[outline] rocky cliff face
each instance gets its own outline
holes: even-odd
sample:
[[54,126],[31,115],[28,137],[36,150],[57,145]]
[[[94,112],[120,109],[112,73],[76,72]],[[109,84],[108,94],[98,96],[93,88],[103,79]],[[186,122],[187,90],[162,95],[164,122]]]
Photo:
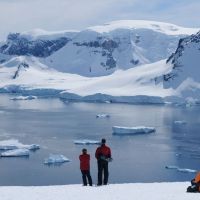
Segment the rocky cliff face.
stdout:
[[182,82],[184,80],[188,77],[192,78],[195,81],[200,81],[199,72],[200,74],[200,65],[199,67],[200,59],[200,32],[197,33],[188,37],[183,38],[179,40],[178,46],[175,52],[168,58],[166,62],[171,65],[172,65],[172,68],[169,73],[164,75],[164,79],[166,86],[170,85],[175,88],[177,88]]
[[19,33],[12,33],[8,35],[7,40],[1,47],[0,45],[0,53],[8,55],[16,56],[28,55],[38,57],[45,57],[49,56],[54,52],[58,50],[67,44],[70,40],[70,38],[63,37],[53,40],[46,40],[42,39],[36,40],[30,40],[25,37]]
[[195,97],[199,99],[200,99],[200,46],[200,32],[197,33],[179,40],[179,43],[175,53],[172,54],[167,61],[167,64],[171,66],[171,67],[168,73],[163,76],[164,84],[164,88],[171,88],[176,89],[179,95],[186,97]]

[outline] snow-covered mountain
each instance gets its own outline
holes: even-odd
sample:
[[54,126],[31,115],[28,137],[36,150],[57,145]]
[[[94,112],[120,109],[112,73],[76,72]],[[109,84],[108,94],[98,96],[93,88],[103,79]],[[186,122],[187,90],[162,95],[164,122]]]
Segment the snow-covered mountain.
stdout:
[[[14,39],[6,42],[10,44],[0,54],[0,92],[20,93],[25,95],[52,96],[56,96],[71,100],[75,100],[113,102],[136,102],[161,103],[171,98],[168,97],[178,97],[178,101],[181,99],[185,100],[192,99],[200,102],[200,87],[199,68],[198,64],[200,60],[200,33],[194,34],[198,30],[178,27],[173,25],[158,22],[136,21],[120,21],[107,24],[103,26],[92,27],[80,32],[73,31],[69,32],[65,31],[61,32],[52,33],[41,31],[37,31],[21,34],[17,34],[17,43]],[[51,55],[39,56],[34,56],[33,52],[37,51],[35,44],[41,41],[49,41],[54,45],[49,48],[41,47]],[[26,39],[29,50],[34,50],[26,55],[14,55],[10,53],[10,48],[19,52],[21,41],[21,37]],[[60,41],[60,38],[67,38],[67,43],[63,46],[58,48],[52,41]],[[138,62],[130,62],[130,59],[138,60]],[[193,35],[185,37],[192,32]],[[14,43],[17,47],[11,47]]]
[[0,52],[3,56],[0,55],[0,61],[1,63],[5,61],[5,55],[16,56],[32,56],[39,57],[41,62],[46,65],[59,71],[64,72],[73,73],[89,77],[106,75],[111,74],[118,69],[128,69],[133,67],[158,61],[166,58],[173,53],[176,48],[180,38],[193,33],[197,32],[197,29],[184,28],[174,25],[160,22],[136,20],[125,20],[123,21],[116,21],[99,26],[91,27],[81,31],[45,32],[47,31],[37,30],[31,31],[24,33],[9,34],[6,42],[3,43],[0,47]]
[[198,33],[182,39],[180,40],[177,48],[175,52],[171,55],[167,61],[167,64],[171,66],[168,73],[167,73],[163,76],[164,82],[164,88],[171,88],[176,89],[177,93],[177,95],[179,95],[183,97],[187,97],[191,96],[200,99],[200,45],[200,32],[198,32]]

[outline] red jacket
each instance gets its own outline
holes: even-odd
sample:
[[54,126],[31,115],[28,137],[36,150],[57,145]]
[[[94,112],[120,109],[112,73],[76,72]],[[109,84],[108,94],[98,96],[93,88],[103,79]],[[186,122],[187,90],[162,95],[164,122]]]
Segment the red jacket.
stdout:
[[97,148],[95,155],[96,159],[99,160],[101,156],[104,156],[106,158],[111,158],[111,151],[109,147],[104,144],[101,145],[101,146]]
[[88,154],[82,154],[79,156],[80,164],[80,169],[83,170],[90,170],[90,155]]

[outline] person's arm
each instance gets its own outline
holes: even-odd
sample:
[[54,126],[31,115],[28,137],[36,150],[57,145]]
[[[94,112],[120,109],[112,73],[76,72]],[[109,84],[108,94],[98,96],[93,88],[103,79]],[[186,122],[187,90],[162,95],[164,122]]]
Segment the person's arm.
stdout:
[[95,154],[96,159],[98,160],[99,158],[99,148],[97,148]]
[[108,154],[108,158],[109,158],[113,157],[111,155],[111,149],[109,147]]

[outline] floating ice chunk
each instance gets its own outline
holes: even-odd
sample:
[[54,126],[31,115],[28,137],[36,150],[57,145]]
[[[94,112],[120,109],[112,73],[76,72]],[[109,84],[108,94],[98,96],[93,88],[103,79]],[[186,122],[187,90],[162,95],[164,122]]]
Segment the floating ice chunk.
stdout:
[[96,118],[109,118],[111,116],[108,114],[98,114],[97,113]]
[[22,147],[25,148],[29,150],[34,150],[32,151],[40,149],[40,146],[36,144],[27,145],[23,145],[22,143]]
[[169,169],[178,169],[178,167],[176,166],[167,166],[164,168]]
[[153,127],[138,126],[136,127],[125,127],[117,126],[113,126],[112,129],[113,130],[113,134],[120,135],[124,135],[139,134],[143,134],[155,132],[157,130]]
[[34,96],[30,95],[32,96],[19,96],[11,98],[9,99],[12,100],[29,100],[38,99],[36,98],[38,97]]
[[28,149],[15,149],[13,150],[9,150],[2,153],[1,154],[2,157],[18,157],[25,156],[29,156],[29,152],[30,153]]
[[183,125],[187,124],[187,122],[185,121],[174,121],[174,124]]
[[164,168],[169,169],[174,169],[178,171],[178,172],[191,173],[196,173],[197,171],[197,170],[185,168],[180,168],[177,166],[167,166]]
[[13,139],[9,140],[6,140],[0,141],[0,150],[8,150],[21,149],[36,150],[40,148],[40,146],[36,144],[26,145],[21,143],[17,140]]
[[44,164],[54,164],[68,162],[71,161],[63,155],[50,154],[49,157],[44,160]]
[[96,144],[100,144],[100,141],[94,140],[89,140],[85,139],[83,140],[74,140],[74,144],[83,145]]
[[197,171],[198,170],[184,168],[178,168],[177,171],[187,173],[196,173]]

